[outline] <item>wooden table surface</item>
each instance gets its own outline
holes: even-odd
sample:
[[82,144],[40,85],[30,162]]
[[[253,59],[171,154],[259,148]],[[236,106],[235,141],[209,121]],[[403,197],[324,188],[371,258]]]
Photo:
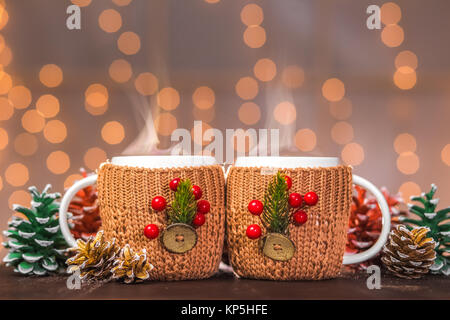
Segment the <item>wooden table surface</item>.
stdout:
[[429,275],[420,280],[404,280],[388,275],[382,275],[381,283],[382,288],[378,290],[369,290],[366,285],[367,275],[363,273],[352,275],[347,274],[338,279],[317,281],[303,281],[281,282],[239,279],[234,278],[231,274],[221,274],[206,280],[170,282],[148,282],[132,285],[128,285],[116,282],[110,282],[105,284],[83,285],[80,290],[69,290],[66,285],[67,276],[31,277],[25,277],[15,273],[9,268],[0,266],[0,299],[133,299],[206,300],[210,299],[219,300],[241,299],[245,300],[312,299],[450,299],[450,277]]

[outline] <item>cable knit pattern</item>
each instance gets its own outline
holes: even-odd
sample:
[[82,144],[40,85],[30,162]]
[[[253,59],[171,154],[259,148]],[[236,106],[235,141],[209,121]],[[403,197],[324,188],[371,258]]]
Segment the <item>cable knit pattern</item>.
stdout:
[[289,225],[289,238],[295,243],[295,252],[293,258],[288,261],[275,261],[263,255],[257,240],[251,240],[246,235],[246,227],[251,224],[257,224],[261,226],[264,235],[266,231],[259,218],[249,213],[247,206],[252,199],[264,200],[264,194],[269,182],[273,179],[273,175],[261,175],[261,168],[232,167],[227,177],[227,241],[231,263],[235,272],[245,278],[279,280],[294,280],[309,279],[313,280],[333,278],[339,275],[342,264],[345,248],[352,193],[352,172],[350,167],[342,166],[326,168],[279,169],[292,178],[293,183],[291,191],[303,194],[309,191],[315,191],[319,197],[319,201],[316,206],[306,208],[308,215],[308,220],[303,226]]
[[[120,246],[128,244],[135,250],[147,249],[149,261],[154,267],[150,273],[151,280],[179,280],[208,278],[214,274],[218,269],[222,253],[225,229],[224,186],[225,182],[223,170],[219,165],[208,166],[161,169],[149,169],[115,165],[110,163],[100,166],[97,183],[102,225],[106,239],[110,240],[114,237]],[[167,225],[167,212],[156,212],[151,207],[151,201],[154,196],[160,195],[166,198],[169,204],[173,201],[174,193],[169,187],[169,182],[175,177],[187,178],[202,188],[203,194],[202,199],[208,200],[211,205],[211,210],[206,216],[206,221],[204,225],[196,229],[198,236],[198,241],[193,249],[183,254],[174,254],[167,251],[159,239],[150,240],[144,236],[143,231],[145,226],[151,223],[156,224],[162,232]]]

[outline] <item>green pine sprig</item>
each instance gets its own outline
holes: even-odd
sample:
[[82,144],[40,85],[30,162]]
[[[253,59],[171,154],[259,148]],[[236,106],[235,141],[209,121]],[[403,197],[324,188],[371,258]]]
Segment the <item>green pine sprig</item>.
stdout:
[[196,214],[197,206],[194,195],[192,189],[192,185],[189,179],[184,179],[186,180],[181,180],[175,193],[174,199],[172,203],[168,209],[168,213],[169,223],[180,223],[191,224]]
[[18,273],[29,275],[45,275],[63,270],[65,266],[65,262],[66,258],[64,254],[68,246],[60,230],[57,214],[59,207],[59,203],[55,201],[60,197],[60,193],[49,193],[50,185],[47,185],[41,194],[35,186],[28,189],[32,196],[31,207],[27,208],[19,205],[14,205],[13,209],[18,212],[22,213],[26,218],[14,216],[8,224],[9,228],[2,233],[9,238],[7,242],[2,243],[5,248],[9,249],[9,252],[3,260],[7,266],[13,266]]
[[433,199],[437,189],[436,185],[432,184],[430,192],[424,193],[420,196],[414,196],[410,199],[417,203],[409,205],[409,211],[416,217],[415,219],[405,218],[401,218],[401,221],[409,224],[408,228],[412,229],[415,226],[421,226],[428,227],[430,230],[427,236],[429,236],[433,238],[437,244],[435,249],[437,256],[433,266],[430,268],[433,273],[441,273],[445,275],[450,275],[450,224],[448,221],[450,218],[450,207],[436,211],[439,199]]
[[284,173],[278,172],[277,173],[269,184],[264,197],[264,209],[261,216],[261,220],[265,227],[271,232],[283,234],[287,234],[290,219],[290,215],[288,201],[289,197]]

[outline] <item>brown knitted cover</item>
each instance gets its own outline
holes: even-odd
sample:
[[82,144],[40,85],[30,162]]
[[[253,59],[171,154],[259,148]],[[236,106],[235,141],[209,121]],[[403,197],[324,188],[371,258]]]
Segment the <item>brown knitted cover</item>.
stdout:
[[[149,169],[114,165],[109,163],[104,165],[99,169],[97,182],[102,228],[107,239],[116,238],[120,246],[127,244],[137,250],[146,248],[149,261],[154,267],[149,277],[154,280],[177,280],[209,278],[217,271],[221,258],[225,230],[224,193],[224,176],[222,168],[218,165],[197,167],[190,167],[166,169]],[[154,196],[160,195],[165,197],[168,203],[173,202],[174,192],[169,189],[169,182],[176,177],[189,178],[192,183],[201,186],[203,193],[202,199],[208,200],[211,205],[211,210],[206,216],[206,221],[204,225],[196,229],[198,236],[198,241],[193,249],[183,254],[176,254],[168,252],[163,246],[159,238],[151,240],[145,237],[143,233],[145,226],[151,223],[156,224],[160,229],[160,236],[167,224],[167,212],[156,212],[151,207],[151,201]]]
[[227,177],[227,241],[229,248],[229,255],[232,267],[237,274],[246,278],[279,280],[322,279],[337,277],[341,268],[344,254],[352,193],[352,175],[351,168],[346,166],[305,169],[279,169],[292,178],[293,183],[291,191],[303,194],[310,191],[315,191],[319,197],[317,205],[306,209],[308,214],[308,221],[302,226],[289,225],[289,238],[294,242],[296,250],[292,259],[284,262],[272,260],[264,255],[258,245],[258,240],[251,240],[246,235],[246,228],[251,224],[257,224],[261,226],[263,235],[267,233],[258,216],[252,215],[247,208],[249,202],[254,199],[263,200],[266,189],[273,176],[261,173],[261,168],[232,167]]

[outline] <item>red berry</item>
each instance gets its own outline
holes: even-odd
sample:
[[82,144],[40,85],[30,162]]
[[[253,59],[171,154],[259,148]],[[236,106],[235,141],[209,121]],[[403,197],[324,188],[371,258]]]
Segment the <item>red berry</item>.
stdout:
[[302,202],[303,202],[302,197],[299,193],[291,193],[289,196],[289,205],[294,208],[301,206]]
[[197,212],[197,213],[194,218],[192,222],[195,226],[199,227],[202,226],[205,222],[205,215],[203,213]]
[[316,205],[318,201],[318,195],[314,192],[309,192],[304,195],[304,200],[307,205],[312,206]]
[[292,180],[289,176],[285,175],[284,177],[286,181],[287,186],[287,190],[289,190],[292,186]]
[[145,227],[144,232],[144,234],[147,238],[152,239],[154,239],[158,237],[159,233],[159,229],[157,225],[153,224],[149,224]]
[[298,225],[302,225],[307,222],[308,217],[306,212],[302,210],[297,210],[293,215],[294,222]]
[[252,239],[256,239],[260,237],[261,235],[261,228],[256,224],[252,224],[254,225],[249,225],[246,231],[246,234],[248,238]]
[[152,200],[152,201],[151,205],[153,209],[157,211],[161,211],[165,209],[166,205],[166,201],[164,197],[160,196],[155,196]]
[[192,191],[194,195],[195,199],[196,200],[200,199],[202,196],[202,191],[200,187],[196,185],[193,185],[192,187]]
[[261,201],[257,200],[252,200],[248,205],[248,210],[254,215],[259,215],[262,213],[263,209],[263,205]]
[[172,191],[176,191],[181,180],[180,178],[174,178],[174,179],[170,181],[169,186]]
[[204,214],[208,213],[210,210],[210,203],[206,200],[199,200],[197,203],[197,212]]

